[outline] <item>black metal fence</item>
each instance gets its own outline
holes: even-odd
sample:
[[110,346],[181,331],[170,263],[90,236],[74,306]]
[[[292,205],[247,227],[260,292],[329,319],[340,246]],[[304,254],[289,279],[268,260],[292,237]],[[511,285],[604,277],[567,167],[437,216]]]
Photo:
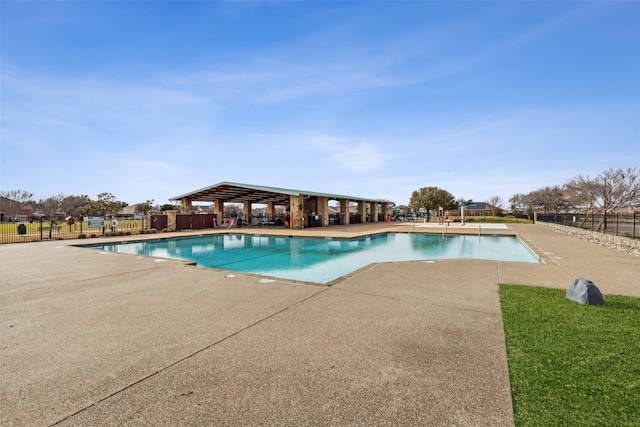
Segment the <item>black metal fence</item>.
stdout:
[[636,213],[630,214],[620,214],[615,214],[537,214],[537,221],[557,224],[579,228],[608,234],[636,239],[640,239],[640,214]]
[[61,240],[66,239],[99,237],[111,235],[127,235],[145,233],[147,224],[145,219],[117,218],[115,224],[112,219],[106,220],[98,226],[93,222],[75,220],[72,224],[62,221],[50,221],[46,219],[38,219],[20,222],[0,222],[0,243],[11,243],[30,242],[48,240]]

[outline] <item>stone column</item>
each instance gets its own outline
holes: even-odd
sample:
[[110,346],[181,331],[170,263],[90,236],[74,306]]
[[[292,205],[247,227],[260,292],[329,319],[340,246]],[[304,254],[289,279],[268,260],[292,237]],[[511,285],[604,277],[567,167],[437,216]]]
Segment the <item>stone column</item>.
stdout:
[[389,211],[388,213],[389,207],[389,203],[385,202],[383,202],[382,205],[382,212],[384,219],[384,221],[388,221],[388,217],[390,213]]
[[350,214],[349,207],[350,201],[347,199],[341,199],[340,202],[340,211],[343,222],[342,226],[343,225],[349,225],[350,221]]
[[361,223],[366,223],[366,202],[364,201],[358,201],[358,215],[359,213],[361,219]]
[[290,211],[293,218],[293,226],[290,225],[290,227],[296,229],[300,229],[304,228],[303,220],[304,210],[304,196],[298,196],[290,195]]
[[216,226],[220,226],[222,223],[224,216],[224,201],[221,199],[215,199],[214,202],[214,214],[216,214]]
[[275,206],[273,202],[268,202],[267,205],[267,221],[275,221]]
[[183,198],[182,200],[181,198],[181,203],[182,213],[187,214],[191,214],[193,211],[192,200],[189,198]]
[[176,221],[177,211],[173,210],[168,210],[166,211],[167,219],[167,229],[170,231],[176,231]]
[[320,218],[322,228],[323,227],[329,227],[329,199],[326,197],[317,197],[317,214]]
[[377,202],[371,202],[372,208],[373,222],[377,223],[378,221],[379,223],[379,206]]
[[251,213],[252,205],[251,201],[245,201],[244,204],[244,217],[243,221],[247,224],[250,224],[251,220],[252,212]]

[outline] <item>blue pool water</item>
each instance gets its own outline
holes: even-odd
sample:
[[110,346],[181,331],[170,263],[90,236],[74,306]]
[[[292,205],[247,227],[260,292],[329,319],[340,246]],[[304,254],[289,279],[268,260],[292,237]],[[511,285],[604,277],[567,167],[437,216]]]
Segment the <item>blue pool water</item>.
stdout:
[[115,252],[194,261],[200,266],[243,272],[318,283],[327,283],[353,271],[375,262],[465,258],[535,263],[540,262],[517,238],[509,236],[475,236],[387,233],[354,239],[302,238],[233,234],[110,244],[89,245],[89,247]]

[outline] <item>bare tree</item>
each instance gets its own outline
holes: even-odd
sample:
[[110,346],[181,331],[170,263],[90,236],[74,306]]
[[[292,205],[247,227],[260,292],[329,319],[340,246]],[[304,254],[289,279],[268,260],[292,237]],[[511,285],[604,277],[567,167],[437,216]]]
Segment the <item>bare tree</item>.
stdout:
[[487,203],[492,206],[492,215],[494,216],[502,211],[503,203],[504,203],[502,198],[498,195],[494,196],[493,196],[488,199]]
[[565,187],[575,200],[590,213],[601,213],[606,214],[611,213],[628,204],[640,198],[640,177],[636,168],[628,168],[626,169],[609,169],[600,174],[592,180],[588,177],[577,176],[566,183]]
[[552,187],[547,186],[533,191],[527,195],[532,206],[535,210],[544,212],[545,213],[558,213],[566,209],[569,204],[565,195],[562,187],[556,185]]
[[534,212],[534,207],[533,198],[530,193],[525,194],[517,193],[509,199],[511,210],[514,216],[525,215],[528,219],[532,220]]
[[243,210],[243,206],[240,204],[230,203],[224,205],[224,216],[227,217],[235,217],[242,216]]
[[38,208],[41,213],[45,215],[49,222],[49,238],[52,238],[52,230],[58,219],[64,215],[62,211],[62,203],[65,198],[64,194],[57,194],[43,199],[41,198],[38,202]]
[[80,218],[81,214],[80,209],[86,204],[89,199],[87,195],[81,196],[65,196],[61,203],[61,210],[65,216],[71,216],[75,218]]
[[25,204],[32,201],[33,193],[23,190],[12,190],[8,191],[0,191],[0,211],[1,211],[12,219],[16,217]]
[[640,177],[637,168],[628,168],[626,169],[608,169],[592,179],[579,175],[566,183],[565,188],[577,207],[584,209],[587,213],[602,214],[602,220],[598,227],[598,230],[604,222],[607,214],[611,214],[623,207],[632,203],[640,198]]

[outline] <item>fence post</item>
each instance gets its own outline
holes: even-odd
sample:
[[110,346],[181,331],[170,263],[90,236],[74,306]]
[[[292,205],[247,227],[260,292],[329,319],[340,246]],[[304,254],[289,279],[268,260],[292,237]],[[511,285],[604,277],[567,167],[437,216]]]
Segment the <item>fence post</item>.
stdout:
[[39,220],[40,239],[42,242],[43,238],[43,219],[41,216]]
[[618,236],[619,224],[619,213],[616,213],[616,236]]
[[633,215],[633,225],[632,238],[636,239],[635,238],[636,222],[636,212],[634,212]]

